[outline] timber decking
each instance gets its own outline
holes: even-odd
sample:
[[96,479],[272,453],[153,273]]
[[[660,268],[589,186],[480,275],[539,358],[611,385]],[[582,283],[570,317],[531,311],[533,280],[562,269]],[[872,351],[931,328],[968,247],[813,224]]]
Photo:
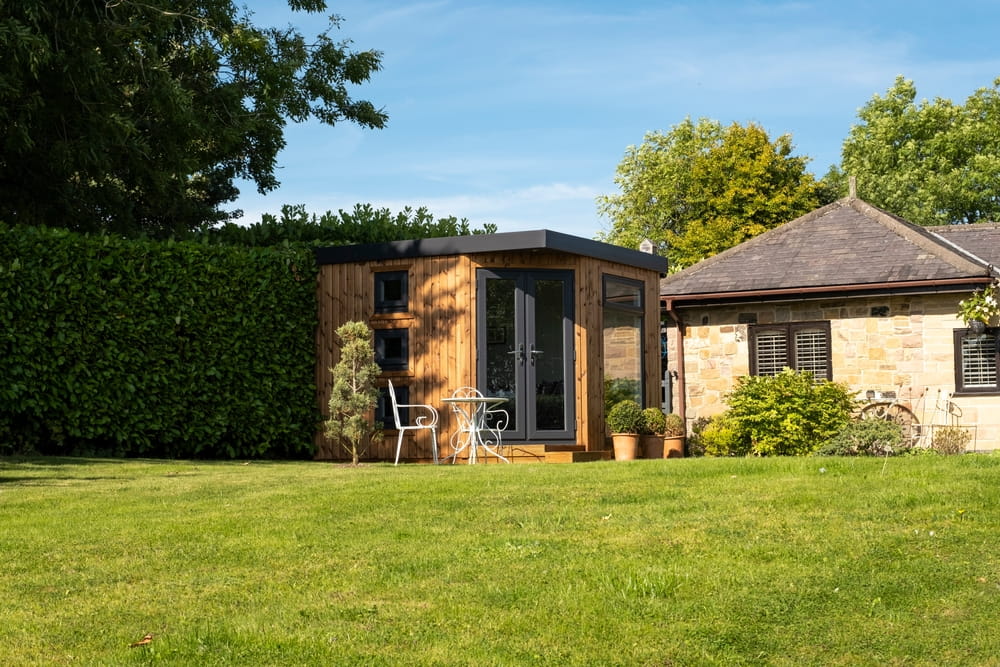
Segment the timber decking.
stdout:
[[[500,451],[512,464],[537,463],[567,463],[609,460],[613,457],[613,451],[587,451],[583,445],[578,444],[510,443],[501,446]],[[483,456],[481,452],[477,455],[477,464],[504,464],[501,460],[494,456]],[[456,466],[468,464],[468,456],[462,455],[455,462]],[[450,458],[442,456],[442,463],[450,464]],[[420,459],[421,463],[431,461]]]

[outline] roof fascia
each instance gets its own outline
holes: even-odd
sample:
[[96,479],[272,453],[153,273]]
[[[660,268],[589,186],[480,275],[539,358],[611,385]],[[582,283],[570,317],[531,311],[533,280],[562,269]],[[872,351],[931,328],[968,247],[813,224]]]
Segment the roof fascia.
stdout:
[[662,273],[667,270],[667,258],[622,247],[549,230],[528,231],[421,239],[374,244],[360,244],[316,248],[316,259],[319,264],[335,264],[355,262],[483,253],[547,250],[584,256],[655,271]]
[[681,295],[661,295],[661,302],[669,308],[682,307],[729,305],[756,302],[782,302],[852,297],[961,293],[969,292],[990,283],[992,278],[987,276],[965,278],[934,280],[879,283],[864,285],[829,286],[705,294]]

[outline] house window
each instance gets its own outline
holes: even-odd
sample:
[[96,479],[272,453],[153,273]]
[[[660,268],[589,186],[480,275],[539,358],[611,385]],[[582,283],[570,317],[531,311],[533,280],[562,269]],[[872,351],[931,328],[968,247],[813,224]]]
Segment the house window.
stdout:
[[401,328],[399,329],[375,329],[374,334],[375,360],[383,371],[398,370],[408,370],[408,329]]
[[833,379],[830,350],[830,322],[757,325],[749,325],[750,360],[751,374],[759,376],[775,376],[787,367],[800,372],[809,371],[817,381]]
[[374,288],[375,300],[374,309],[376,313],[405,312],[408,308],[408,271],[397,271],[375,272],[374,277]]
[[998,383],[998,369],[1000,362],[1000,328],[987,328],[983,334],[975,334],[967,329],[954,330],[956,369],[956,390],[960,392],[983,393],[1000,393],[1000,383]]
[[607,275],[603,276],[603,332],[605,399],[606,408],[620,400],[631,398],[642,404],[643,390],[643,318],[644,314],[643,283],[634,280]]

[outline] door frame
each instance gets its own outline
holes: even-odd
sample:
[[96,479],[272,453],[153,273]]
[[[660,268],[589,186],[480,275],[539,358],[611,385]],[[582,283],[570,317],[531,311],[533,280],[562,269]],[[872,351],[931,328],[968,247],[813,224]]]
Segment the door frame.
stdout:
[[[523,344],[524,354],[516,357],[525,369],[517,373],[519,385],[515,409],[517,428],[504,432],[504,438],[514,441],[575,441],[577,433],[575,391],[575,301],[574,297],[575,271],[568,269],[542,269],[520,268],[511,269],[477,268],[476,273],[476,358],[477,386],[482,392],[486,387],[487,360],[485,355],[487,330],[487,303],[486,284],[489,279],[506,279],[515,281],[515,313],[514,317],[515,337],[511,347],[516,352]],[[536,280],[563,280],[563,320],[562,324],[564,420],[565,429],[536,429],[536,378],[531,353],[535,321],[534,298]]]

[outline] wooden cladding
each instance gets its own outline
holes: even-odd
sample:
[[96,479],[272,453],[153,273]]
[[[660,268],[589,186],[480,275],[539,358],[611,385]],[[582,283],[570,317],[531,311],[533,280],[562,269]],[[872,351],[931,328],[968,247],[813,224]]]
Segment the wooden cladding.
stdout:
[[[398,358],[383,371],[383,378],[407,390],[410,402],[437,406],[441,416],[438,435],[443,457],[450,453],[450,439],[457,426],[453,415],[440,400],[460,386],[477,386],[476,269],[555,269],[572,272],[574,283],[574,361],[575,441],[590,450],[604,449],[602,329],[602,279],[607,275],[641,282],[646,308],[644,318],[645,345],[644,376],[646,405],[659,405],[659,349],[658,272],[591,257],[550,250],[541,250],[372,260],[321,265],[318,280],[318,311],[316,384],[318,404],[325,415],[331,383],[331,369],[339,357],[334,331],[343,323],[359,319],[378,331],[406,330],[405,365]],[[430,461],[431,455],[430,433],[422,431],[405,438],[401,459]],[[395,455],[395,432],[369,446],[366,459],[391,460]],[[345,452],[322,435],[317,433],[318,459],[348,459]],[[403,284],[405,295],[396,291]]]

